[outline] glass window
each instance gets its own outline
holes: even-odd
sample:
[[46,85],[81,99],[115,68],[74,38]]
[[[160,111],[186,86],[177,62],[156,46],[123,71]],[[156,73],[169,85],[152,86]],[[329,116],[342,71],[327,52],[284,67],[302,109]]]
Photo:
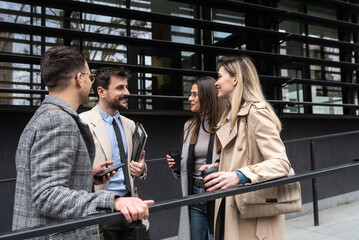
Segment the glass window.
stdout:
[[[344,61],[342,52],[344,48],[332,46],[315,42],[311,42],[311,38],[323,39],[335,42],[342,38],[336,26],[322,26],[314,21],[310,22],[301,19],[285,18],[268,23],[256,22],[257,13],[247,12],[240,9],[225,9],[204,7],[200,4],[193,4],[164,0],[78,0],[91,4],[97,4],[113,8],[129,9],[148,13],[157,13],[179,18],[178,22],[158,22],[150,17],[144,21],[135,19],[135,16],[126,17],[104,12],[90,13],[86,9],[70,11],[59,8],[50,8],[27,4],[14,3],[10,1],[0,1],[0,21],[25,25],[42,26],[58,29],[68,28],[72,30],[109,36],[121,36],[140,39],[157,40],[190,45],[204,45],[246,50],[248,48],[257,53],[252,56],[258,64],[259,74],[276,75],[297,79],[339,82],[343,81],[356,82],[357,77],[351,68],[327,66],[327,61],[336,62]],[[208,71],[217,71],[220,63],[235,54],[201,52],[194,49],[177,47],[142,45],[136,41],[128,44],[110,37],[101,39],[89,38],[81,38],[76,33],[71,36],[51,36],[45,33],[16,33],[0,32],[0,52],[5,60],[0,63],[0,86],[5,88],[36,89],[46,90],[45,86],[40,80],[40,70],[37,64],[24,64],[22,60],[7,63],[6,54],[11,54],[18,59],[24,56],[37,59],[52,46],[64,44],[78,46],[84,53],[88,60],[98,66],[105,63],[134,66],[130,83],[130,92],[134,94],[151,95],[186,96],[189,92],[196,75],[185,70]],[[357,90],[354,95],[346,88],[304,82],[300,84],[294,84],[290,82],[282,87],[276,83],[263,84],[265,92],[272,97],[287,101],[311,101],[315,103],[327,103],[358,102]],[[337,9],[295,0],[280,0],[277,8],[332,20],[337,20]],[[172,101],[157,99],[132,98],[129,102],[129,108],[147,110],[162,109],[189,110],[188,101]],[[188,26],[181,26],[181,19],[187,19],[211,21],[215,23],[236,26],[255,26],[259,30],[254,32],[240,31],[203,29],[195,24]],[[0,104],[35,106],[39,104],[43,95],[27,94],[1,93]],[[285,108],[284,113],[309,114],[345,114],[342,107],[315,106],[311,108],[296,105]],[[270,34],[262,36],[261,28],[293,35],[286,40]],[[359,61],[351,48],[345,57],[346,61],[354,63]],[[305,58],[325,60],[314,65],[307,63]],[[355,44],[356,39],[352,33],[344,38]],[[265,58],[266,53],[274,54],[271,58]],[[90,106],[97,100],[92,96]],[[267,60],[272,62],[265,67]],[[306,35],[309,39],[301,39]],[[251,23],[252,18],[256,24]]]
[[[288,84],[282,88],[282,95],[283,101],[287,101],[302,102],[304,101],[303,96],[303,84]],[[281,69],[281,76],[286,77],[296,78],[298,79],[302,78],[302,71],[297,69]],[[284,113],[304,113],[304,109],[303,106],[299,105],[296,105],[292,106],[288,106],[284,109]]]
[[[245,26],[245,20],[244,13],[239,12],[235,12],[221,9],[214,9],[212,10],[213,22],[228,24],[231,25],[241,26]],[[216,43],[221,40],[233,35],[232,33],[227,32],[213,31],[213,43]],[[241,35],[240,33],[236,33],[236,39],[241,39]]]

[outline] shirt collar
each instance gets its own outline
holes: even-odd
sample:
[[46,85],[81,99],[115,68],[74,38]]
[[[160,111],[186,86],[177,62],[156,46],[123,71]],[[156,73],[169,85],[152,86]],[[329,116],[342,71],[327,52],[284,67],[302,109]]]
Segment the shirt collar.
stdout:
[[102,110],[101,109],[97,103],[97,107],[101,116],[103,120],[110,124],[112,124],[113,120],[114,119],[119,118],[120,114],[117,110],[116,113],[114,116],[112,116]]

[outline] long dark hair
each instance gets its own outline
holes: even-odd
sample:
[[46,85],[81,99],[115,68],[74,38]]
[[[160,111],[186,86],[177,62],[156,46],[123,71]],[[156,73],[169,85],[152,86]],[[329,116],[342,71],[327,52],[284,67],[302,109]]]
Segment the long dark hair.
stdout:
[[[195,114],[193,118],[191,119],[187,129],[183,141],[184,142],[188,139],[190,131],[193,129],[190,144],[195,144],[197,140],[197,130],[201,124],[205,132],[211,133],[215,133],[217,124],[226,107],[226,101],[218,98],[217,93],[217,89],[214,84],[215,84],[216,80],[210,76],[206,76],[198,79],[192,84],[197,84],[198,90],[198,95],[200,104],[200,108],[199,112]],[[207,115],[208,123],[208,128],[207,130],[204,121]]]

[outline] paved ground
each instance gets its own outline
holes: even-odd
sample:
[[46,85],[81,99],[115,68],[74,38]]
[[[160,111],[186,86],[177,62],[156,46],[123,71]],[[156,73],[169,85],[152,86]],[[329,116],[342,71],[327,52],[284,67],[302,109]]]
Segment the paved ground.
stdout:
[[286,240],[359,240],[359,200],[351,203],[319,211],[319,222],[320,226],[315,227],[314,225],[313,214],[297,217],[286,221]]
[[[359,240],[359,201],[350,202],[350,203],[322,210],[319,213],[319,226],[315,227],[313,214],[309,214],[286,220],[286,240]],[[177,236],[175,237],[168,238],[165,240],[177,240]]]

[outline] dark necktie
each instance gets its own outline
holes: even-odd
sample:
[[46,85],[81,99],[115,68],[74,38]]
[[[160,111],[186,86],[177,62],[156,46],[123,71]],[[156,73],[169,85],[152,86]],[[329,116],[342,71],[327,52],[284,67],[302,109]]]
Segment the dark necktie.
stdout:
[[[117,139],[118,145],[120,152],[121,162],[127,163],[127,159],[125,153],[122,137],[119,127],[114,118],[112,123],[115,133]],[[126,187],[129,192],[131,192],[130,180],[129,178],[128,167],[127,165],[122,168],[124,174]]]

